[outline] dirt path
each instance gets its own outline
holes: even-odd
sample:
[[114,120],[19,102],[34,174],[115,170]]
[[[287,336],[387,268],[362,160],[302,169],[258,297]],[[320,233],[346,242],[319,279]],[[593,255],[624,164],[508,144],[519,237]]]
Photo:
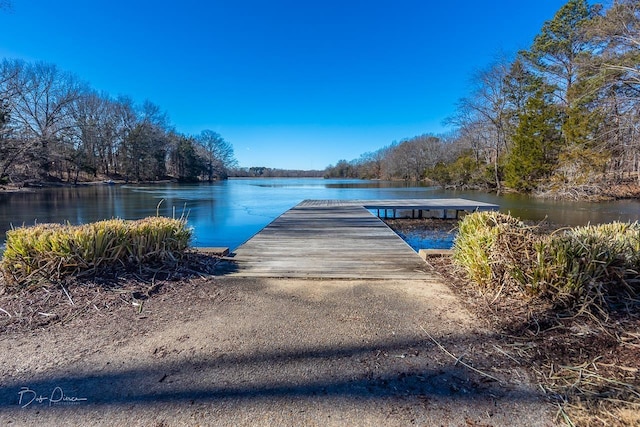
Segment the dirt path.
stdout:
[[[66,323],[28,332],[8,332],[0,336],[0,425],[279,425],[337,425],[554,426],[554,410],[507,357],[497,360],[492,336],[478,324],[444,285],[425,285],[418,281],[335,281],[214,278],[169,286],[145,302],[142,312],[126,304],[105,314],[97,309]],[[499,383],[468,369],[443,352],[425,331],[463,361],[497,378]]]

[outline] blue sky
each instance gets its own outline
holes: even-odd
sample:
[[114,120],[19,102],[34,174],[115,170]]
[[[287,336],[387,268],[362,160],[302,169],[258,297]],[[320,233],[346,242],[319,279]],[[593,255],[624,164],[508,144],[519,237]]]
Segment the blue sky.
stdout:
[[166,2],[145,0],[75,1],[12,0],[13,12],[0,12],[0,57],[49,62],[75,74],[96,89],[114,95],[128,95],[141,104],[147,98],[167,112],[177,131],[189,134],[212,128],[233,144],[240,165],[296,169],[321,169],[342,159],[350,160],[399,140],[425,133],[446,133],[442,121],[453,113],[458,99],[469,94],[470,78],[498,57],[528,48],[544,22],[552,18],[565,0],[523,1],[431,0],[223,0]]

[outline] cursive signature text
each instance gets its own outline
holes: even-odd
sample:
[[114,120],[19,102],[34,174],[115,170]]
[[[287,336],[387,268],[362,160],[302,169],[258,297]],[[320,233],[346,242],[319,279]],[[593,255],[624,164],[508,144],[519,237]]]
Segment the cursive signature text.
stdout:
[[71,396],[65,394],[62,388],[57,386],[53,389],[51,393],[47,395],[40,394],[28,387],[21,387],[21,389],[18,393],[19,397],[19,401],[18,403],[23,409],[33,404],[48,404],[48,406],[53,406],[57,404],[79,404],[80,402],[87,401],[88,398]]

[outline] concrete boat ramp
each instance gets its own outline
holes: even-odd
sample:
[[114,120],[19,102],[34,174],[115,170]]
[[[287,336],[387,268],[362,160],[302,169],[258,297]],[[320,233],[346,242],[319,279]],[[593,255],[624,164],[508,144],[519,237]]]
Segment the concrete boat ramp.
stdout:
[[412,212],[412,216],[422,216],[425,211],[455,212],[456,217],[460,211],[497,210],[497,205],[463,199],[405,199],[401,200],[305,200],[276,219],[235,251],[221,267],[221,273],[231,276],[244,277],[339,279],[376,279],[437,280],[420,256],[385,224],[378,216],[389,211],[395,214],[399,210]]

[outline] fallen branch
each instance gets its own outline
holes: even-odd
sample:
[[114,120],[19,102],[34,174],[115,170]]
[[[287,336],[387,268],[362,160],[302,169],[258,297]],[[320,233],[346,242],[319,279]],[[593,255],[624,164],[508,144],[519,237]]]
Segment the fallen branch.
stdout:
[[493,380],[501,384],[503,383],[501,380],[468,364],[462,361],[461,357],[457,357],[450,352],[431,335],[420,325],[420,327],[427,336],[446,354],[451,357],[456,361],[456,364],[460,364],[483,376]]

